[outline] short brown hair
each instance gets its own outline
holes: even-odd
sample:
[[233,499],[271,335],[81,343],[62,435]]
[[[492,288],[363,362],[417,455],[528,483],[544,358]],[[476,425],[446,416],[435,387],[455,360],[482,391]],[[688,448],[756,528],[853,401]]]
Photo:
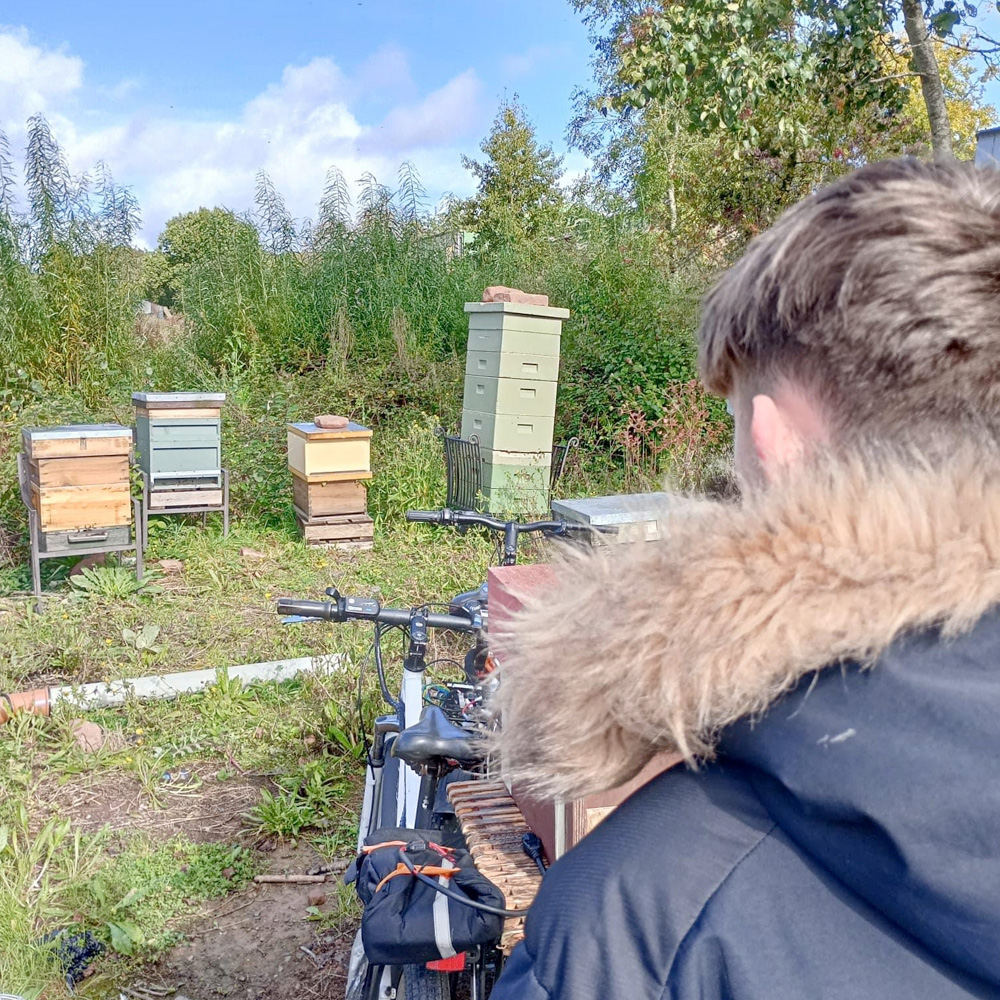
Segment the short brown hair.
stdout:
[[809,382],[828,401],[828,409],[843,429],[907,437],[919,427],[951,428],[974,425],[1000,431],[1000,170],[957,163],[927,163],[904,158],[869,165],[815,193],[784,213],[774,227],[753,241],[742,259],[724,275],[706,298],[699,335],[699,364],[709,390],[729,395],[736,376],[766,377],[778,374]]

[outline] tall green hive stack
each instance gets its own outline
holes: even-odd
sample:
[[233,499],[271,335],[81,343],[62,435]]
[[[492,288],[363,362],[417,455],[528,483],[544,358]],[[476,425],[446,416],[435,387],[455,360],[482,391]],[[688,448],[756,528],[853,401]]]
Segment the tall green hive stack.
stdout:
[[465,310],[469,315],[469,333],[461,434],[463,438],[478,437],[483,460],[482,489],[490,512],[538,513],[547,510],[562,322],[570,315],[568,309],[508,302],[466,303]]

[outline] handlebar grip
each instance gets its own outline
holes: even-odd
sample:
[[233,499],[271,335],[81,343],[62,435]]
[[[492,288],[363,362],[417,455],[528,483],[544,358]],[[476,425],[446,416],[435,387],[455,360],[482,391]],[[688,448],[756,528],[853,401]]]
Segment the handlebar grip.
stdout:
[[445,511],[427,511],[411,510],[406,512],[405,518],[408,522],[429,523],[436,524],[441,523],[445,523],[444,516]]
[[336,613],[336,606],[328,602],[315,601],[281,598],[276,601],[276,609],[278,613],[310,618],[332,620]]

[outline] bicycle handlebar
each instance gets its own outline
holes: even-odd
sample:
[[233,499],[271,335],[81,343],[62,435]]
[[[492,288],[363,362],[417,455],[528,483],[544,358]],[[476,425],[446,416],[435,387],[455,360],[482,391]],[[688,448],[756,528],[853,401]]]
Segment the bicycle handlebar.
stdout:
[[[330,594],[334,599],[326,602],[283,598],[277,599],[276,608],[278,613],[325,620],[338,623],[353,620],[362,620],[390,626],[409,626],[417,609],[405,609],[383,608],[376,599],[343,597],[338,594]],[[477,627],[470,618],[449,614],[427,613],[423,615],[425,627],[460,632],[475,632]]]
[[471,511],[452,510],[445,508],[438,511],[423,511],[411,510],[406,513],[406,519],[411,522],[447,525],[472,526],[480,526],[499,532],[507,532],[512,529],[518,534],[532,532],[546,532],[554,534],[563,534],[573,530],[590,531],[588,526],[562,520],[549,520],[523,523],[514,521],[502,521],[496,518]]

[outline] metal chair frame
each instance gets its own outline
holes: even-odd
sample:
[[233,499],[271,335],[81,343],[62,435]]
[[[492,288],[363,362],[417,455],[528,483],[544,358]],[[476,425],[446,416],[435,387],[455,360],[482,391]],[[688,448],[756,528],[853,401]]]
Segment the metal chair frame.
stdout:
[[472,435],[468,440],[455,435],[448,435],[444,430],[439,428],[437,434],[443,438],[447,477],[447,491],[446,506],[451,509],[477,511],[482,510],[482,459],[478,435]]
[[[479,511],[483,510],[482,490],[482,457],[478,435],[473,435],[468,439],[448,434],[442,427],[435,432],[443,439],[447,478],[447,490],[446,505],[449,509]],[[553,447],[550,470],[549,495],[550,499],[564,471],[570,450],[579,446],[580,440],[575,436],[564,443]]]
[[549,493],[551,502],[553,492],[563,473],[570,450],[579,446],[580,442],[578,437],[573,436],[568,441],[553,448],[550,473]]

